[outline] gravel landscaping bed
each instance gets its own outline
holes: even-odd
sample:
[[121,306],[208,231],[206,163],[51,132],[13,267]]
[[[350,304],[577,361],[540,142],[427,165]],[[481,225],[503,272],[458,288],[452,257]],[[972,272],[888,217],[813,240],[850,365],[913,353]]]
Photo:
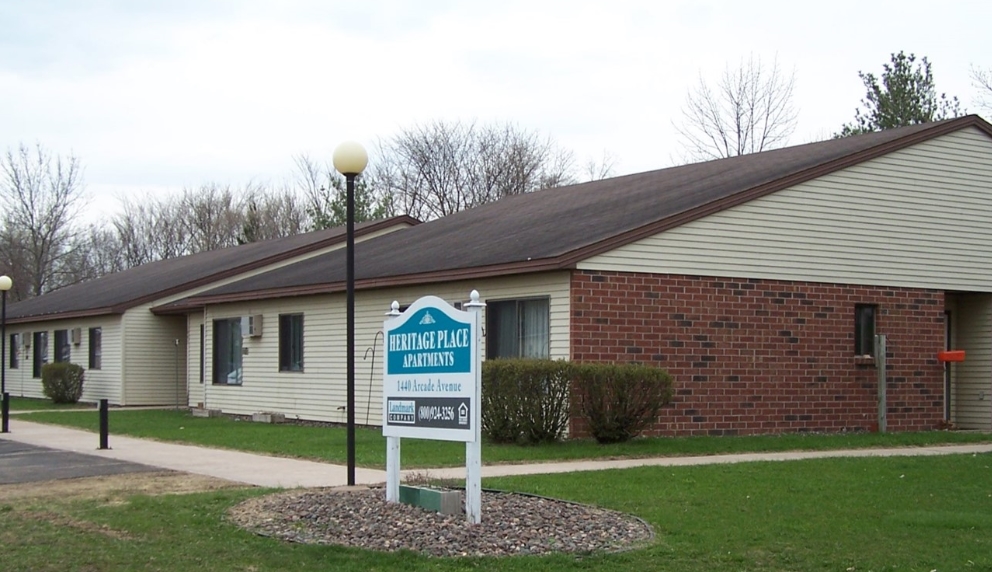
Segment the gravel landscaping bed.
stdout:
[[346,490],[336,489],[308,489],[288,491],[248,500],[232,508],[228,514],[235,523],[258,534],[295,542],[311,544],[330,544],[384,551],[410,550],[432,556],[502,556],[526,554],[613,552],[645,545],[653,539],[653,529],[641,519],[614,511],[562,501],[512,493],[482,492],[482,524],[467,524],[464,515],[448,516],[400,503],[386,503],[384,488]]

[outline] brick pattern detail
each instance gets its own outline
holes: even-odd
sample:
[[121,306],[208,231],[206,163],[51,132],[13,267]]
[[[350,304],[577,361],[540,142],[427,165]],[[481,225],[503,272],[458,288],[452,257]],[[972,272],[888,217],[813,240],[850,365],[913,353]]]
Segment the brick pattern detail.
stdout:
[[[943,417],[943,367],[935,357],[944,344],[944,295],[943,291],[763,280],[574,270],[571,281],[571,358],[581,362],[639,362],[667,369],[673,375],[675,396],[648,433],[656,435],[721,435],[821,431],[877,430],[877,369],[854,355],[854,306],[861,303],[878,304],[877,331],[887,336],[887,428],[892,431],[936,429]],[[572,418],[573,435],[587,434],[580,418]]]

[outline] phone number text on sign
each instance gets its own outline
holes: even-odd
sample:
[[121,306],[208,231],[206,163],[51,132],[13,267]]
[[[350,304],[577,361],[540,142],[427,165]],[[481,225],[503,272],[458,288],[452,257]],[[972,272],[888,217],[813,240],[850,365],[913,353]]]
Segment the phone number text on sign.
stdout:
[[387,404],[387,424],[421,427],[471,429],[470,409],[471,403],[469,398],[418,398],[388,399]]

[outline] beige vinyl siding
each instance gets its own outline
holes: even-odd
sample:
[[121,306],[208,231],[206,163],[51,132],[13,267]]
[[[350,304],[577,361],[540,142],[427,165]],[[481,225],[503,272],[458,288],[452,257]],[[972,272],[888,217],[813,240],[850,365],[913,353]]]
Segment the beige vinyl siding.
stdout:
[[987,294],[957,295],[957,311],[953,313],[955,349],[966,350],[965,361],[952,365],[952,388],[951,405],[952,419],[956,426],[962,429],[992,430],[992,295]]
[[[6,389],[10,395],[16,397],[45,398],[40,378],[32,378],[33,348],[24,349],[23,338],[37,332],[48,331],[48,363],[54,362],[54,331],[81,328],[81,339],[78,345],[70,343],[70,362],[80,365],[85,370],[84,377],[82,401],[91,402],[106,399],[115,404],[119,403],[121,386],[121,362],[120,358],[121,320],[117,314],[102,317],[7,325],[8,344],[10,334],[18,333],[22,335],[22,343],[19,349],[20,367],[13,370],[9,368],[9,346],[3,362],[6,372]],[[102,366],[100,370],[89,370],[89,328],[102,327]]]
[[[120,405],[184,405],[187,401],[186,378],[186,316],[156,316],[150,312],[151,303],[128,310],[123,316],[124,334],[123,347],[125,356],[123,374],[125,382]],[[179,339],[179,346],[174,342]]]
[[[120,405],[171,405],[197,402],[187,384],[187,364],[191,345],[195,346],[196,356],[191,363],[199,364],[199,344],[198,329],[187,338],[187,325],[185,317],[159,316],[150,313],[151,308],[288,265],[344,247],[343,242],[228,278],[129,309],[124,314],[124,326],[127,334],[124,340],[124,360],[123,369],[125,383]],[[359,242],[410,226],[402,223],[359,238]],[[194,390],[199,390],[199,368],[189,378],[198,385]],[[180,340],[178,352],[175,343],[176,339]]]
[[[339,422],[346,421],[346,322],[344,293],[330,296],[312,296],[213,306],[206,313],[206,407],[230,413],[279,412],[292,417]],[[451,303],[468,301],[471,289],[478,289],[484,301],[549,296],[551,358],[569,358],[569,272],[542,274],[358,292],[356,296],[356,422],[379,425],[381,414],[382,345],[381,327],[392,301],[406,305],[425,295],[438,295]],[[261,337],[243,339],[248,354],[243,356],[244,380],[241,386],[212,385],[213,320],[263,314],[263,332]],[[279,314],[304,314],[304,372],[278,372]],[[190,361],[189,379],[198,379],[199,363]],[[191,317],[189,334],[191,340],[197,336]]]
[[757,199],[585,260],[578,265],[579,269],[624,271],[791,280],[980,291],[992,291],[992,139],[975,128],[950,134]]
[[[199,365],[201,344],[200,333],[200,327],[203,323],[203,312],[199,312],[187,315],[187,335],[188,343],[186,347],[187,380],[188,388],[188,406],[193,407],[203,406],[204,398],[204,387],[210,380],[204,379],[202,384]],[[209,357],[209,349],[204,346],[204,355]]]
[[95,320],[82,326],[82,337],[83,341],[79,348],[78,354],[74,352],[72,360],[84,367],[88,367],[89,355],[89,328],[98,327],[102,328],[101,337],[101,368],[97,370],[87,370],[84,385],[83,399],[87,401],[96,401],[100,399],[107,399],[112,403],[119,404],[122,385],[121,351],[122,329],[120,316],[113,316],[100,320]]
[[[47,331],[50,323],[40,323],[38,324],[19,324],[7,326],[7,344],[10,334],[17,333],[21,335],[21,342],[18,349],[19,363],[19,369],[9,369],[9,344],[7,355],[5,355],[3,365],[6,369],[5,376],[6,391],[13,397],[44,398],[40,379],[32,378],[33,356],[33,347],[25,348],[23,342],[25,338],[31,338],[34,331]],[[54,335],[50,331],[49,338]]]

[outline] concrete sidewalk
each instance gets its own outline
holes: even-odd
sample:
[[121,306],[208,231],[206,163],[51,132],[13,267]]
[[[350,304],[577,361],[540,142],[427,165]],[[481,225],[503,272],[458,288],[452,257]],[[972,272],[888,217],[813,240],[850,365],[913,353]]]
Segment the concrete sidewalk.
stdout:
[[[339,486],[347,484],[347,467],[339,465],[226,450],[140,439],[111,434],[108,439],[111,450],[98,450],[99,434],[60,426],[28,422],[11,415],[10,422],[10,433],[0,435],[0,439],[149,465],[172,470],[210,476],[257,486],[287,488],[302,487]],[[359,468],[356,472],[356,483],[371,484],[385,482],[385,471]]]
[[[629,468],[647,466],[686,466],[767,461],[783,461],[824,458],[851,457],[933,456],[938,455],[992,453],[992,444],[956,445],[899,448],[755,453],[697,456],[575,461],[512,465],[483,465],[482,477],[547,474]],[[435,478],[465,478],[465,468],[415,469],[408,472],[426,474]]]
[[[340,486],[347,485],[347,471],[345,466],[303,460],[139,439],[110,434],[110,450],[97,450],[99,438],[97,434],[65,427],[27,422],[11,416],[9,434],[0,434],[0,439],[155,466],[161,468],[210,476],[257,486],[282,488]],[[918,456],[992,453],[992,444],[975,444],[904,448],[758,453],[702,456],[556,462],[512,465],[484,465],[482,477],[545,474],[651,466],[690,466],[694,465],[846,457]],[[460,479],[465,477],[465,467],[434,469],[414,469],[403,471],[404,476],[414,474],[438,478]],[[357,468],[356,484],[384,483],[385,471]]]

